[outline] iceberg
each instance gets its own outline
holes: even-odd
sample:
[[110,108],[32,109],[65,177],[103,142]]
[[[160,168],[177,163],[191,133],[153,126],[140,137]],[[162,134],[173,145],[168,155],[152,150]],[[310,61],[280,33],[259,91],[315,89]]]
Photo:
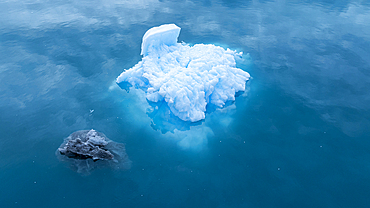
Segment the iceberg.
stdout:
[[224,48],[210,44],[196,44],[193,46],[183,43],[178,43],[177,41],[181,28],[172,23],[149,29],[143,36],[141,52],[143,56],[142,60],[133,67],[121,73],[118,77],[116,81],[121,87],[127,90],[132,86],[143,90],[146,94],[146,99],[151,102],[165,102],[168,106],[174,115],[184,121],[196,122],[205,119],[205,114],[207,105],[214,105],[221,108],[225,105],[227,101],[234,101],[236,93],[241,91],[245,91],[246,83],[251,76],[240,68],[236,68],[236,59],[241,58],[243,53]]

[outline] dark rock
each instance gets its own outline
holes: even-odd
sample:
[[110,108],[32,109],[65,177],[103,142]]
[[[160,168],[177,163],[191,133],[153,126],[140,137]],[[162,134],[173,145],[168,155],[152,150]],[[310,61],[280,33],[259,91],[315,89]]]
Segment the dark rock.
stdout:
[[95,161],[100,160],[110,160],[114,158],[113,154],[111,154],[107,149],[106,151],[105,147],[108,143],[103,137],[99,136],[95,130],[90,130],[85,136],[79,135],[82,136],[77,138],[68,140],[64,147],[58,148],[59,152],[63,155],[65,155],[70,158],[80,159],[84,159],[91,158]]
[[73,168],[78,170],[76,171],[86,175],[90,174],[90,171],[98,167],[108,166],[114,169],[129,169],[131,165],[131,161],[129,160],[125,150],[125,146],[122,144],[114,142],[110,140],[102,133],[98,132],[94,130],[83,130],[72,133],[68,138],[66,138],[56,152],[58,158],[62,161],[66,161],[70,162]]

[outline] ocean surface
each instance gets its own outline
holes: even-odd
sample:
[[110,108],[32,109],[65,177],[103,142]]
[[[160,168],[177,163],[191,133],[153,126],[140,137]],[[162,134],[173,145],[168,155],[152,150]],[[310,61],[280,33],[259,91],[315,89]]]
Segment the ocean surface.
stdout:
[[[55,207],[220,207],[283,208],[294,207],[351,208],[370,207],[370,2],[360,0],[336,1],[234,0],[189,0],[169,1],[165,0],[51,1],[15,1],[0,0],[0,207]],[[225,108],[209,112],[204,121],[183,128],[151,116],[151,107],[140,90],[123,91],[115,82],[116,76],[141,60],[140,51],[142,37],[149,28],[172,22],[181,28],[179,42],[212,44],[244,52],[245,60],[237,66],[251,74],[246,92]],[[109,139],[126,145],[126,150],[132,164],[129,170],[116,170],[108,168],[98,168],[89,175],[81,175],[71,168],[69,164],[58,160],[55,153],[63,140],[75,131],[94,129],[105,134]]]

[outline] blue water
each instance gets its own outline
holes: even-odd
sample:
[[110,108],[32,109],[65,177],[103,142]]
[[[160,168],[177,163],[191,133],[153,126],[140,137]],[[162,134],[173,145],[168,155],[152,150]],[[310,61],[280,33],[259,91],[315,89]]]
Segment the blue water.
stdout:
[[[370,2],[358,0],[338,1],[254,1],[228,0],[206,1],[197,0],[183,1],[0,1],[0,207],[246,207],[370,207]],[[113,83],[119,74],[141,60],[140,49],[142,36],[148,29],[166,23],[174,23],[182,28],[179,40],[190,44],[211,43],[250,54],[250,63],[239,65],[254,78],[248,83],[248,91],[227,109],[207,114],[205,121],[188,129],[172,128],[173,132],[161,132],[161,121],[154,121],[149,112],[150,106],[137,90],[126,92]],[[124,144],[133,166],[127,171],[118,171],[104,168],[95,170],[88,176],[82,176],[57,159],[55,151],[67,136],[74,131],[93,128],[103,133],[112,140]]]

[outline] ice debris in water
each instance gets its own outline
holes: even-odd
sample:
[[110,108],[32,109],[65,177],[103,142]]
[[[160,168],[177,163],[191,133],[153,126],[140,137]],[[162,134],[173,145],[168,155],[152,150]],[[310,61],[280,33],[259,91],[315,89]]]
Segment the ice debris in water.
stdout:
[[250,77],[248,73],[236,67],[236,58],[241,58],[242,52],[238,53],[229,49],[226,50],[221,47],[210,44],[197,44],[192,46],[182,43],[177,43],[177,39],[180,32],[180,28],[174,24],[167,24],[149,29],[143,37],[141,50],[142,60],[133,67],[125,71],[117,78],[116,82],[121,85],[122,83],[137,87],[145,91],[147,100],[153,102],[165,101],[174,115],[185,121],[195,122],[204,119],[207,104],[212,104],[218,107],[223,107],[228,100],[234,101],[236,92],[245,90],[245,86]]
[[71,162],[71,165],[79,172],[85,174],[89,174],[91,170],[92,170],[99,166],[109,166],[115,169],[126,169],[130,168],[131,162],[128,158],[126,153],[124,144],[117,143],[110,140],[102,133],[96,131],[92,129],[93,130],[86,130],[78,131],[73,133],[67,138],[63,142],[58,149],[56,153],[59,159],[63,161]]
[[62,147],[58,148],[59,152],[63,155],[65,155],[70,158],[84,159],[91,158],[95,161],[98,160],[110,160],[114,158],[113,154],[103,148],[109,143],[105,141],[104,137],[99,136],[95,130],[89,130],[91,131],[87,132],[86,136],[81,138],[79,137],[72,139],[68,140],[66,144]]

